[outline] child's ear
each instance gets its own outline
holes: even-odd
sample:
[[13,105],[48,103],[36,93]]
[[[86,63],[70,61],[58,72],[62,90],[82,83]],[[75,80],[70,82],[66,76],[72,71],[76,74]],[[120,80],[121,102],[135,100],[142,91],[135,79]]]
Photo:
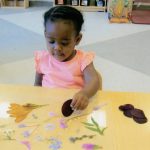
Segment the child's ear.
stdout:
[[82,34],[80,32],[79,34],[76,38],[76,44],[77,46],[80,42],[82,38]]

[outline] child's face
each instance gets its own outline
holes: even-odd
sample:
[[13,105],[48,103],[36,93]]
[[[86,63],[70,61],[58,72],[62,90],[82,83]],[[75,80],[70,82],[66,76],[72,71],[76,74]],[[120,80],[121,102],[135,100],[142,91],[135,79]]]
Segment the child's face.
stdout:
[[75,55],[75,51],[74,49],[76,45],[80,42],[82,36],[81,34],[77,35],[76,34],[73,23],[71,21],[61,20],[60,20],[55,22],[47,21],[45,29],[45,34],[48,50],[53,57],[59,61],[67,61],[72,59]]

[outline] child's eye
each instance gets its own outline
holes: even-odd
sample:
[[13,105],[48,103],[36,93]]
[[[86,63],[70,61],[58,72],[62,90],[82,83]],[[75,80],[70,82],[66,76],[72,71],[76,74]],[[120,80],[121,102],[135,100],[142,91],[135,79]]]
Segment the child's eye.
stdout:
[[65,42],[60,43],[64,46],[66,46],[70,43],[66,42],[68,43]]
[[56,42],[54,41],[49,41],[50,44],[54,44]]

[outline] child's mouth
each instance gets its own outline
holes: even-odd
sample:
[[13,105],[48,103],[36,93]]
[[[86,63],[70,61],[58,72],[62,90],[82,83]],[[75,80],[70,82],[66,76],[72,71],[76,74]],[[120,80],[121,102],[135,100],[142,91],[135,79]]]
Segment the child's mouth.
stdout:
[[65,55],[60,53],[59,53],[55,53],[52,55],[56,56],[60,56],[58,57],[63,56]]

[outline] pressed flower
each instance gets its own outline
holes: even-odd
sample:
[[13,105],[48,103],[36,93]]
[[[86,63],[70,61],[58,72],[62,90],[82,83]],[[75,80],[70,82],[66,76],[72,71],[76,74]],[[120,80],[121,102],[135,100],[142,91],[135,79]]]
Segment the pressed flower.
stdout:
[[69,138],[70,142],[74,143],[79,140],[82,140],[86,138],[87,138],[91,139],[95,136],[97,135],[83,135],[79,137],[71,137]]
[[47,130],[54,130],[55,129],[55,125],[50,123],[46,125],[45,128]]
[[24,124],[23,124],[19,124],[18,127],[20,128],[24,128],[28,126]]
[[15,131],[10,129],[11,130],[7,129],[5,130],[3,131],[5,132],[3,132],[6,140],[14,140],[16,139],[13,139],[13,134],[14,136]]
[[69,138],[70,142],[74,143],[76,140],[76,138],[75,137],[71,137]]
[[67,124],[65,120],[62,118],[59,120],[60,126],[60,127],[64,129],[67,128]]
[[40,142],[44,140],[45,139],[41,136],[39,135],[35,137],[35,140]]
[[86,150],[94,150],[94,145],[93,144],[89,144],[87,143],[88,144],[83,144],[82,147],[83,148]]
[[28,131],[24,131],[23,134],[24,137],[28,137],[32,134]]
[[104,130],[105,132],[106,126],[105,128],[101,128],[97,122],[95,121],[93,117],[91,117],[91,119],[92,123],[84,122],[83,123],[87,129],[91,130],[100,134],[100,135],[104,135]]
[[32,114],[32,116],[34,119],[38,119],[38,117],[34,114]]
[[58,116],[57,115],[57,114],[53,112],[49,112],[49,116],[52,117]]
[[11,104],[10,105],[9,110],[6,112],[11,115],[9,116],[11,117],[15,117],[16,118],[15,121],[16,122],[18,123],[25,119],[30,112],[34,109],[39,108],[47,105],[41,105],[31,104],[21,105],[13,103]]
[[94,144],[88,143],[86,143],[82,145],[82,148],[85,150],[95,150],[103,148],[102,147]]
[[29,141],[21,141],[21,144],[23,144],[28,148],[26,149],[31,150],[31,146]]
[[53,150],[57,150],[61,148],[62,146],[62,142],[59,140],[55,138],[52,138],[50,139],[51,143],[49,146],[49,148]]

